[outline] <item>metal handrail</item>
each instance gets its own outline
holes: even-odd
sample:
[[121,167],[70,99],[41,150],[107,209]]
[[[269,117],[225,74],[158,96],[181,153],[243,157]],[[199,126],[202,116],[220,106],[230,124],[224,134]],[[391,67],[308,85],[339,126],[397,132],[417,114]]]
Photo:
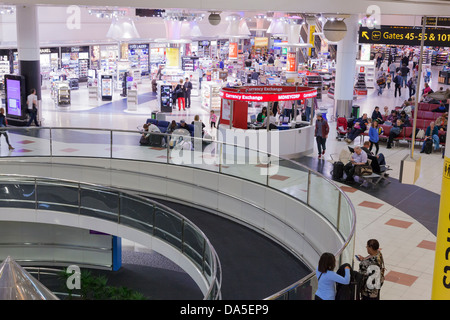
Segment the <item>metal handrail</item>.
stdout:
[[[126,194],[121,190],[111,187],[107,187],[91,183],[79,183],[81,182],[65,179],[47,178],[32,176],[26,176],[14,174],[0,174],[0,178],[7,178],[7,182],[11,182],[18,183],[22,182],[27,183],[33,183],[37,187],[40,182],[44,182],[46,186],[51,185],[62,186],[72,185],[77,188],[79,196],[85,187],[99,191],[110,191],[114,193],[118,196],[126,196],[138,200],[143,203],[148,203],[150,207],[159,209],[178,218],[197,232],[205,242],[205,244],[209,249],[213,258],[210,268],[211,270],[212,280],[204,299],[208,299],[208,298],[216,287],[217,289],[217,294],[214,299],[220,298],[221,278],[221,272],[220,261],[214,248],[204,233],[196,225],[176,211],[156,201],[134,194]],[[120,210],[117,214],[119,223],[121,214]],[[199,270],[203,275],[205,270]],[[33,201],[37,201],[36,197]],[[67,248],[71,246],[63,246]],[[25,179],[21,181],[20,178]],[[37,202],[35,206],[37,209]],[[157,227],[154,224],[153,227]]]
[[[290,162],[296,166],[308,172],[312,172],[336,188],[339,193],[339,197],[343,197],[348,204],[352,217],[352,225],[348,237],[344,239],[344,243],[341,247],[335,254],[338,258],[347,247],[354,236],[355,231],[356,219],[355,208],[347,195],[332,181],[323,175],[307,167],[307,166],[290,159],[289,159],[274,155],[277,157],[281,160]],[[60,127],[56,128],[52,127],[43,127],[35,128],[31,127],[28,129],[40,130],[44,129],[53,130],[73,130],[96,131],[100,131],[109,132],[111,136],[113,132],[130,133],[142,134],[144,131],[136,130],[111,129],[93,128],[71,127]],[[222,141],[216,141],[214,140],[211,142],[220,144],[220,149],[219,160],[223,159],[223,146],[242,148],[248,151],[258,152],[259,153],[274,157],[272,154],[262,151],[240,146]],[[289,290],[302,284],[306,281],[314,276],[314,272],[285,289],[284,289],[266,299],[272,298],[271,299],[279,297],[284,294]],[[327,219],[322,213],[317,211],[308,204],[299,199],[294,197],[298,201],[303,203],[315,211],[324,218]],[[156,132],[149,132],[152,134],[157,135],[161,135],[165,137],[171,137],[171,134]],[[218,173],[228,175],[221,170],[222,161],[219,164],[219,169]],[[50,150],[51,157],[58,157],[53,154],[52,150]],[[261,184],[266,187],[273,188],[267,184]],[[167,164],[171,164],[168,156],[167,158]],[[203,140],[202,138],[190,137],[192,139],[198,139]],[[14,129],[18,130],[23,129],[15,126]],[[110,158],[114,159],[112,152],[110,154]],[[196,169],[211,171],[206,169],[198,168]],[[113,145],[111,140],[111,151]],[[166,146],[169,152],[170,147]],[[67,155],[70,157],[75,157],[72,155]],[[285,194],[291,197],[293,195]],[[337,228],[336,231],[340,232]],[[242,179],[246,178],[238,177]],[[257,181],[251,181],[257,183]]]

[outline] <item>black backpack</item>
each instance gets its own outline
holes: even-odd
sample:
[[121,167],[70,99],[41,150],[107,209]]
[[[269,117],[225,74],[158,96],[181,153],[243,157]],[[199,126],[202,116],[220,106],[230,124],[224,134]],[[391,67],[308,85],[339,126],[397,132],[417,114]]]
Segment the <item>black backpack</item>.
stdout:
[[431,139],[427,139],[424,143],[425,143],[424,152],[427,154],[431,154],[433,149],[433,141]]
[[344,166],[343,162],[339,161],[337,161],[333,163],[332,178],[334,180],[340,181],[343,177],[344,170]]

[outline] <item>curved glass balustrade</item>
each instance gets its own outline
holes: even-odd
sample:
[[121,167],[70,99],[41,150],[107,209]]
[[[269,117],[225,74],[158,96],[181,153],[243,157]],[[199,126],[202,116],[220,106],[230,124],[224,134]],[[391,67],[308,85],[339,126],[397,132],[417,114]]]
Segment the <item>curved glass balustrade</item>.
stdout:
[[202,231],[191,222],[175,211],[161,204],[139,196],[126,193],[110,188],[64,180],[46,178],[26,177],[15,175],[0,175],[0,207],[9,207],[57,211],[72,214],[88,216],[103,219],[136,229],[160,239],[170,244],[184,255],[189,258],[209,285],[208,291],[204,299],[220,299],[221,273],[220,262],[214,249]]
[[[311,208],[319,215],[328,221],[339,235],[343,244],[336,254],[338,263],[353,263],[355,224],[356,220],[354,207],[349,199],[333,181],[297,162],[277,156],[277,144],[267,146],[263,129],[260,134],[246,136],[244,131],[233,132],[239,137],[231,144],[218,141],[208,141],[183,135],[170,135],[159,133],[152,133],[162,138],[163,146],[140,146],[139,142],[142,132],[138,131],[77,128],[44,128],[8,128],[10,139],[16,148],[13,152],[7,150],[7,145],[1,144],[0,157],[49,157],[90,157],[110,159],[123,159],[186,166],[244,179],[277,190],[294,198]],[[155,231],[148,215],[142,216],[142,203],[123,195],[119,198],[122,203],[134,201],[133,207],[116,203],[114,207],[109,203],[106,209],[104,203],[93,203],[88,189],[83,191],[84,202],[79,205],[82,214],[101,216],[106,219],[116,219],[118,208],[128,208],[119,214],[124,222],[134,227],[150,231],[186,252],[200,248],[202,244],[196,237],[191,235],[189,230],[182,229],[180,221],[166,216],[163,212],[155,211],[152,217],[161,225]],[[316,286],[314,272],[287,288],[266,299],[311,299]],[[67,185],[67,202],[62,209],[69,210],[75,206],[75,194],[71,194],[71,187]],[[110,198],[109,190],[100,192],[103,198]],[[185,234],[189,238],[182,244],[179,234]],[[269,154],[259,150],[270,150]],[[201,257],[192,258],[200,261]]]

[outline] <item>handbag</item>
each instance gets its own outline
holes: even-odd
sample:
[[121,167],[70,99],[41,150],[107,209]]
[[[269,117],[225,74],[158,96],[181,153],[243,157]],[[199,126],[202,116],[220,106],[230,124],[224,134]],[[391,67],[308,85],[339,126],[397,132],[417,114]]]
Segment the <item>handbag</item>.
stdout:
[[373,172],[372,167],[368,165],[359,165],[355,167],[355,174],[359,176],[371,175]]
[[423,139],[425,135],[425,131],[423,129],[419,129],[416,135],[416,138],[419,139]]

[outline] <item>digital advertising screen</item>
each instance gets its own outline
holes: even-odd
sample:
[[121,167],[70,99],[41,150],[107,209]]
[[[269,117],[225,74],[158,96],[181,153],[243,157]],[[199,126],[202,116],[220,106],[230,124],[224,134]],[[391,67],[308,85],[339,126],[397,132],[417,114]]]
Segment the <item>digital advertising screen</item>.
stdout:
[[6,78],[6,114],[19,117],[22,117],[21,98],[22,97],[21,92],[21,83],[20,79],[16,79]]

